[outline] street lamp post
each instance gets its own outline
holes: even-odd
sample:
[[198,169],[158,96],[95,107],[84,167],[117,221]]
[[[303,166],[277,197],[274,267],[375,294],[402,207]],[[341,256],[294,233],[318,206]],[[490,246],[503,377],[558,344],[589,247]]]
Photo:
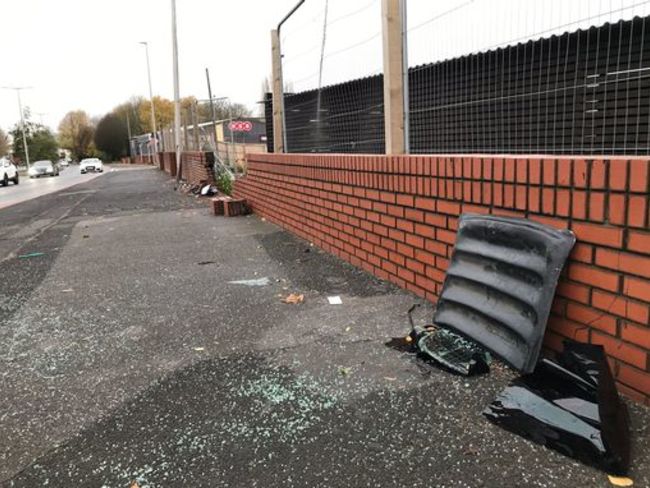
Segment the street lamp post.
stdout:
[[40,123],[43,127],[45,125],[44,122],[43,116],[46,115],[47,115],[47,113],[39,112],[35,112],[35,115],[39,116]]
[[153,150],[152,163],[157,164],[157,131],[155,117],[155,111],[153,97],[152,85],[150,67],[150,60],[149,55],[148,42],[143,41],[139,43],[145,46],[147,66],[147,71],[149,91],[150,96],[151,114],[151,123],[153,134]]
[[182,151],[180,135],[180,111],[179,78],[178,55],[177,29],[176,20],[176,0],[171,0],[172,16],[172,33],[173,55],[173,68],[174,90],[174,133],[176,157],[177,181],[180,181],[181,165],[181,151]]
[[28,170],[30,166],[29,153],[28,148],[25,131],[25,125],[24,116],[20,94],[20,90],[31,88],[29,87],[1,87],[4,89],[11,89],[16,91],[17,95],[21,124],[21,129],[26,161],[27,168]]

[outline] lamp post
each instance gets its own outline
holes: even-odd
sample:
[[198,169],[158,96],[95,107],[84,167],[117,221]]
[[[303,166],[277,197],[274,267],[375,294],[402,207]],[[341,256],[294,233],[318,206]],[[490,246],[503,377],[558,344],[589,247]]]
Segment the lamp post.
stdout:
[[177,181],[180,181],[181,167],[181,149],[182,151],[180,135],[180,106],[179,83],[178,52],[176,17],[176,0],[171,0],[172,16],[172,32],[173,54],[173,68],[174,90],[174,132],[176,157]]
[[47,113],[39,112],[35,112],[35,115],[39,116],[40,123],[43,127],[45,125],[44,123],[43,116],[48,115]]
[[143,41],[139,43],[144,45],[145,49],[147,65],[147,71],[149,91],[150,96],[151,114],[151,124],[154,138],[153,139],[153,150],[152,163],[157,164],[157,131],[155,117],[155,110],[154,106],[152,86],[150,68],[150,62],[149,55],[148,42]]
[[4,89],[8,89],[15,90],[17,94],[18,103],[20,115],[21,125],[21,129],[26,161],[27,168],[28,170],[30,166],[29,153],[28,148],[25,131],[25,125],[24,116],[20,94],[20,91],[32,87],[1,87]]

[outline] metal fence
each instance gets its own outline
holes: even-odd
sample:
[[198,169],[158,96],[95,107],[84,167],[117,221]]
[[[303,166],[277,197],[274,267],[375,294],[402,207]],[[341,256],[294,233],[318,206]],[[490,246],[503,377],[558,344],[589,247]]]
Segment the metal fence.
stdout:
[[[414,22],[409,31],[409,52],[417,50],[420,58],[426,55],[434,61],[409,68],[409,140],[411,153],[458,153],[650,154],[650,24],[647,16],[624,19],[632,14],[647,11],[649,2],[592,2],[590,9],[568,11],[541,23],[535,19],[517,20],[513,12],[509,31],[478,39],[466,29],[482,28],[461,24],[469,39],[466,46],[454,38],[464,33],[453,32],[452,16],[480,15],[484,10],[467,11],[483,0],[447,3],[447,9],[422,22]],[[380,73],[328,86],[318,86],[296,93],[284,94],[287,152],[329,152],[384,153],[383,77]],[[430,52],[413,43],[446,36],[452,39],[434,46]],[[266,100],[267,138],[272,141],[271,99]],[[327,56],[327,50],[321,50],[320,57]]]

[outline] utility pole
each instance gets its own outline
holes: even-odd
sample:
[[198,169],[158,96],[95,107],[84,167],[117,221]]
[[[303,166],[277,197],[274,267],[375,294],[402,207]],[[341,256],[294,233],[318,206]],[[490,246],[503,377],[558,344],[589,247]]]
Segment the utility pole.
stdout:
[[200,151],[200,146],[199,129],[198,122],[197,107],[198,103],[196,102],[191,104],[190,110],[190,114],[193,128],[192,132],[194,149],[196,151]]
[[217,142],[216,123],[216,116],[214,102],[212,95],[210,79],[209,70],[206,66],[206,74],[207,84],[211,114],[212,130],[214,138],[214,147],[216,152],[217,147],[216,142]]
[[231,163],[233,168],[236,168],[236,151],[234,138],[233,123],[233,117],[232,102],[233,101],[229,100],[229,127],[231,139],[232,159],[233,159]]
[[130,122],[130,118],[128,114],[128,112],[126,115],[127,131],[128,137],[130,142],[132,136]]
[[179,82],[178,53],[177,31],[176,22],[176,0],[171,0],[172,16],[172,30],[173,52],[173,66],[174,88],[174,132],[176,157],[177,181],[180,181],[181,169],[181,155],[182,149],[180,135],[180,105]]
[[149,91],[150,97],[151,120],[151,124],[153,135],[153,142],[152,146],[153,152],[152,159],[152,163],[157,164],[157,132],[155,116],[155,111],[153,97],[152,85],[150,67],[150,63],[148,43],[149,42],[143,41],[139,43],[144,45],[146,54],[147,70]]
[[127,110],[126,117],[127,128],[128,142],[128,151],[127,155],[130,157],[132,152],[131,145],[131,138],[132,136],[130,122],[130,118]]
[[27,169],[30,169],[30,164],[28,147],[26,138],[24,114],[21,100],[20,91],[22,90],[32,88],[30,87],[1,87],[4,89],[8,89],[15,90],[17,94],[18,105],[20,114],[21,125],[21,129]]
[[33,113],[38,116],[39,116],[40,123],[43,127],[45,125],[43,120],[43,116],[46,115],[47,115],[47,113],[37,112]]
[[189,120],[188,113],[188,109],[186,109],[183,113],[183,121],[184,143],[184,148],[188,148],[189,146],[188,123],[189,125],[188,118]]

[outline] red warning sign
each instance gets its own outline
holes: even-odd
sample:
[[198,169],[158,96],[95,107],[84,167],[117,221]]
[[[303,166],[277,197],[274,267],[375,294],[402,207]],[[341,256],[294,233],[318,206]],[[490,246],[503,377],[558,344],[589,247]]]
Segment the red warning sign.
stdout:
[[229,124],[229,129],[234,132],[250,132],[252,129],[252,123],[249,121],[231,121]]

